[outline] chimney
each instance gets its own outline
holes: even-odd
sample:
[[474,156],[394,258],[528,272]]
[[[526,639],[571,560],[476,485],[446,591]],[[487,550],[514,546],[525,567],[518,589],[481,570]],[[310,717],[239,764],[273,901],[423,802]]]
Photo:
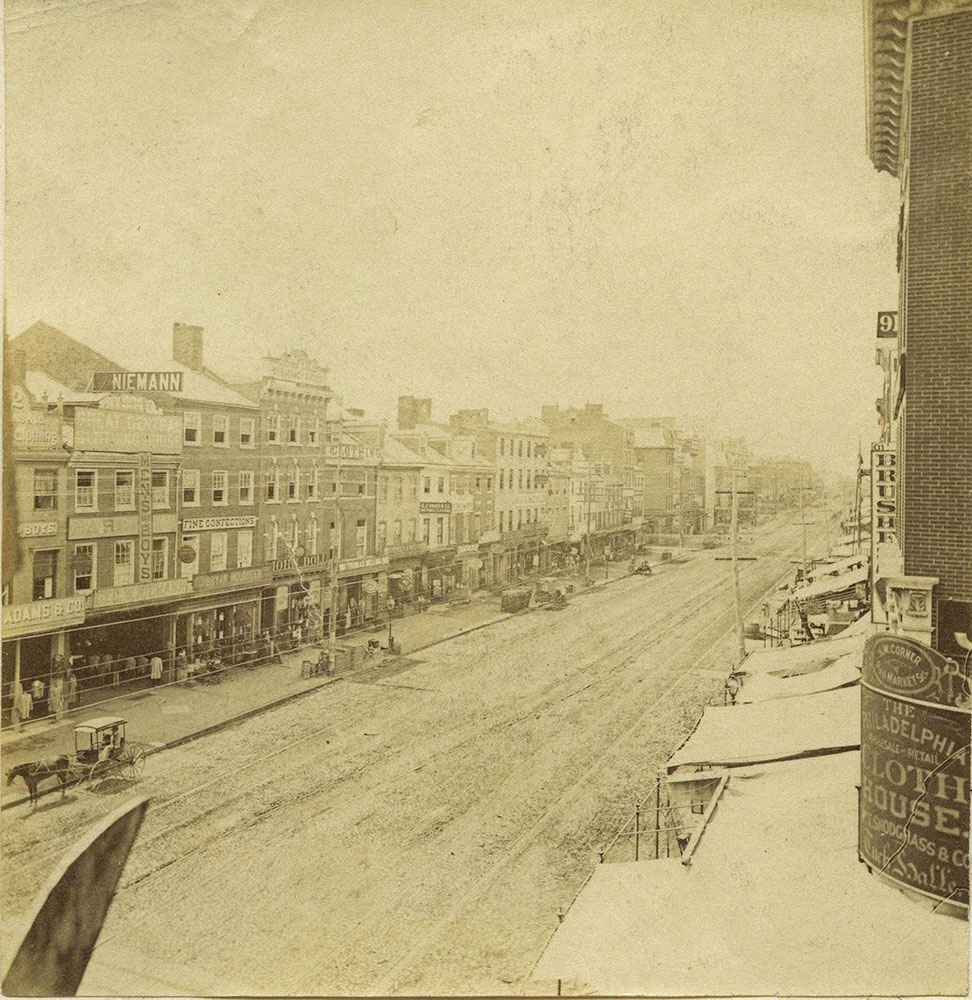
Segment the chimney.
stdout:
[[412,396],[400,396],[398,400],[398,427],[402,430],[411,430],[421,423],[431,423],[432,411],[432,398],[419,399]]
[[25,381],[27,369],[27,352],[23,348],[15,347],[11,347],[8,354],[7,363],[9,367],[9,377],[11,381],[23,384]]
[[173,340],[172,355],[174,361],[196,372],[201,372],[203,368],[203,328],[184,324],[176,322],[173,327]]

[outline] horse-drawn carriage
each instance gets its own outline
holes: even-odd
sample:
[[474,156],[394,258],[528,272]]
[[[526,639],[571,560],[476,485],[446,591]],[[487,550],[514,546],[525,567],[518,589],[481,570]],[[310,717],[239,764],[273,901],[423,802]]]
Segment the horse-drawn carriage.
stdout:
[[16,766],[7,773],[7,785],[11,784],[17,777],[21,777],[27,786],[31,805],[37,804],[38,786],[44,781],[55,778],[60,781],[62,798],[68,785],[83,783],[100,783],[108,778],[116,776],[132,781],[141,776],[146,755],[145,749],[137,743],[128,742],[126,738],[126,720],[118,717],[100,717],[78,724],[74,730],[74,755],[66,754]]

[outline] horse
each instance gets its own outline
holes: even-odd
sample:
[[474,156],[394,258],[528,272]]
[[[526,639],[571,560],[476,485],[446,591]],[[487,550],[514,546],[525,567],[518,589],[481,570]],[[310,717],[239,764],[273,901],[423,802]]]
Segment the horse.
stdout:
[[61,798],[64,798],[66,787],[70,782],[71,775],[69,758],[65,754],[19,765],[10,769],[7,774],[7,785],[11,785],[17,777],[21,777],[27,785],[31,807],[35,807],[39,798],[38,787],[41,782],[51,778],[57,778],[61,784]]

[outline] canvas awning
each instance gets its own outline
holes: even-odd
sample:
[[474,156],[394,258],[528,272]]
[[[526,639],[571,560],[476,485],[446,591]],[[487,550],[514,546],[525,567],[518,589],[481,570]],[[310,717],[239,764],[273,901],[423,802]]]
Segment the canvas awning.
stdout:
[[598,864],[539,959],[532,976],[538,994],[554,993],[560,980],[565,994],[676,996],[846,996],[967,995],[968,923],[921,907],[871,876],[857,858],[857,783],[860,777],[860,754],[850,753],[734,770],[688,867],[673,859]]
[[805,601],[815,598],[851,591],[860,583],[864,582],[868,579],[869,573],[867,568],[863,567],[835,576],[828,576],[795,590],[790,596],[793,601]]
[[666,768],[670,771],[680,768],[706,766],[735,766],[780,760],[841,749],[856,748],[860,746],[860,688],[854,687],[813,694],[802,698],[779,699],[753,704],[707,707],[693,735],[668,760]]

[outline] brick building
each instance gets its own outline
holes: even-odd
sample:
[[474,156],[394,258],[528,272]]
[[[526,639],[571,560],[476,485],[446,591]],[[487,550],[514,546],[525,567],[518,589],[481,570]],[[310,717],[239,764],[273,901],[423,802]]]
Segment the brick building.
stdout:
[[967,2],[907,3],[902,0],[870,0],[866,6],[866,40],[868,153],[875,166],[900,180],[899,408],[897,462],[897,533],[903,556],[905,580],[915,589],[931,593],[928,627],[931,644],[948,655],[965,659],[966,650],[955,642],[955,632],[972,635],[972,174],[972,6]]

